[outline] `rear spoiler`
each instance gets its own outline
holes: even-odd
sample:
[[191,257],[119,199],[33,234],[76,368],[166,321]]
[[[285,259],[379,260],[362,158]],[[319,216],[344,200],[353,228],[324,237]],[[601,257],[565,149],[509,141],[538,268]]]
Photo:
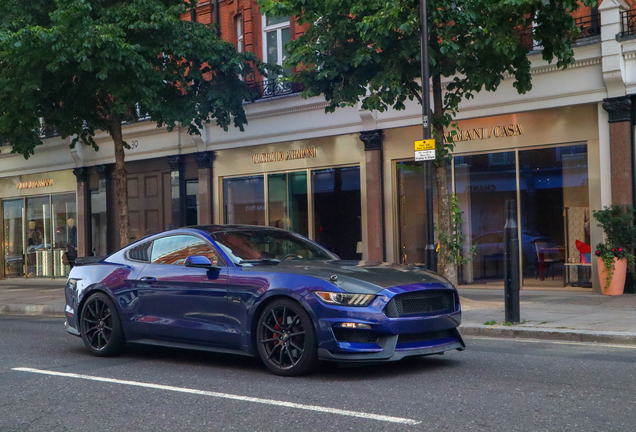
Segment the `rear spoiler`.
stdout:
[[80,266],[93,264],[98,262],[107,257],[103,256],[86,256],[88,257],[83,257],[75,259],[75,266]]

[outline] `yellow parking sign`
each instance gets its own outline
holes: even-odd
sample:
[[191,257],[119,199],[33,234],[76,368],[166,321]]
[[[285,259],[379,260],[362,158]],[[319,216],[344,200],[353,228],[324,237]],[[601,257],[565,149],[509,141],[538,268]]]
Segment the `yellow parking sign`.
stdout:
[[415,159],[417,161],[435,160],[435,139],[428,139],[426,140],[414,141]]

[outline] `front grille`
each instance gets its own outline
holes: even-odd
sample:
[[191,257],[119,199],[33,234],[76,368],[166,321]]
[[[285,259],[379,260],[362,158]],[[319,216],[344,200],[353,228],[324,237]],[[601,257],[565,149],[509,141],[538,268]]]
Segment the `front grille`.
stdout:
[[447,313],[455,311],[455,296],[452,291],[438,290],[426,290],[396,295],[385,307],[385,314],[391,318],[425,314],[436,313]]
[[400,333],[397,344],[398,346],[404,344],[420,343],[443,338],[446,337],[453,336],[453,329],[447,330],[419,333],[401,334]]
[[380,337],[369,331],[352,329],[339,327],[334,327],[333,332],[335,337],[338,342],[357,343],[377,343]]

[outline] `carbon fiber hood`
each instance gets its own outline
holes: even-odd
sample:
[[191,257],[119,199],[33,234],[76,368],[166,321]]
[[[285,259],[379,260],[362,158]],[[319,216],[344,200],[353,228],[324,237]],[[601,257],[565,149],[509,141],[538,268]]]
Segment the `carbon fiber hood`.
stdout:
[[[407,266],[376,262],[335,260],[331,261],[288,260],[275,265],[267,265],[247,266],[242,269],[246,271],[265,271],[275,273],[299,274],[316,277],[333,283],[346,292],[375,294],[384,289],[389,287],[413,284],[442,284],[446,286],[451,286],[448,281],[435,273],[416,266]],[[337,281],[332,281],[332,276],[337,276]]]

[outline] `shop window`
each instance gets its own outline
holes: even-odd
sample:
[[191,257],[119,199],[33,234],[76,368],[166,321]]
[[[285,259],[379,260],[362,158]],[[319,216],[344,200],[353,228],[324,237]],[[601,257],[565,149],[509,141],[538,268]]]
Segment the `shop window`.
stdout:
[[307,175],[306,171],[288,173],[272,174],[268,176],[268,198],[269,226],[276,227],[295,232],[308,237],[308,205],[307,182]]
[[503,229],[505,224],[504,211],[504,204],[506,200],[517,199],[515,152],[495,153],[463,156],[455,158],[455,186],[463,221],[462,230],[466,237],[465,253],[474,246],[476,253],[469,262],[460,268],[460,283],[503,283]]
[[24,199],[16,199],[14,200],[5,200],[2,202],[3,222],[3,231],[4,269],[4,275],[8,277],[17,277],[24,276],[24,245],[25,241],[24,220]]
[[186,226],[200,225],[200,209],[198,201],[198,192],[199,184],[198,180],[187,180],[186,183]]
[[225,179],[223,182],[224,186],[224,220],[226,224],[232,224],[265,225],[265,209],[264,176],[250,176],[246,177]]
[[585,250],[591,246],[587,148],[584,144],[543,149],[519,151],[519,168],[521,207],[520,223],[522,232],[522,245],[524,286],[544,286],[548,285],[561,286],[565,284],[580,285],[590,285],[591,265],[591,256]]

